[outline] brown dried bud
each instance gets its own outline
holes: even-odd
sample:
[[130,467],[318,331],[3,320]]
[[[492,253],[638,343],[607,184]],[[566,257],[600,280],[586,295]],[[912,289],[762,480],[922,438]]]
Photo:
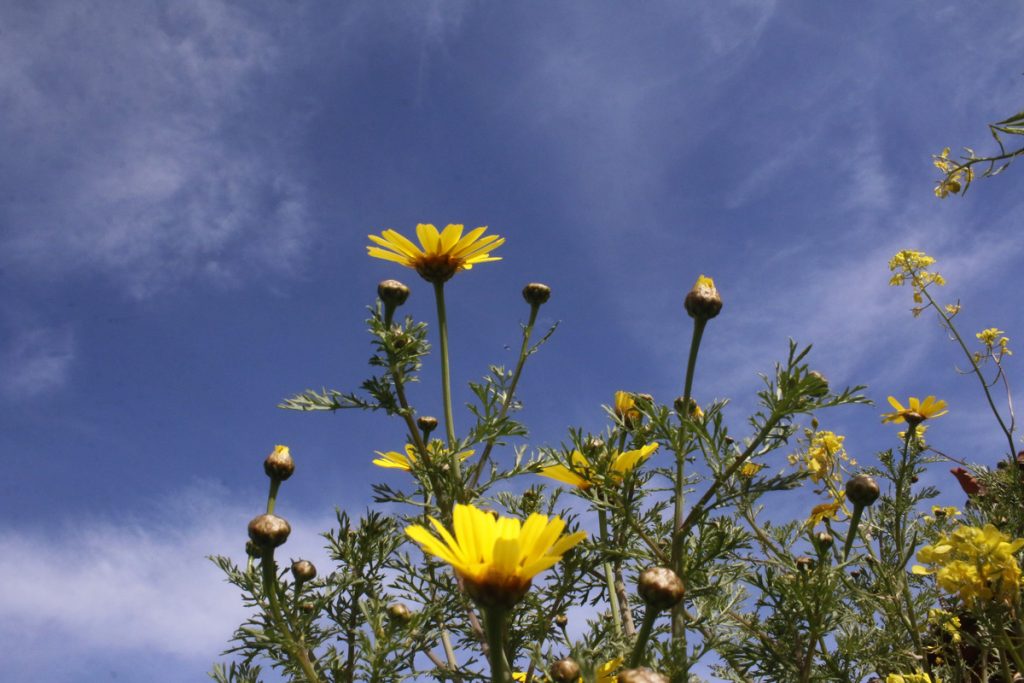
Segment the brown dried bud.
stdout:
[[555,617],[554,621],[556,625],[560,628],[565,628],[569,622],[567,615],[563,614],[560,614]]
[[645,667],[626,669],[619,673],[617,679],[618,683],[669,683],[670,679],[666,676]]
[[796,566],[799,571],[805,573],[813,570],[815,566],[815,562],[812,558],[805,556],[800,556],[795,561]]
[[660,611],[670,609],[678,604],[683,598],[685,594],[685,588],[682,581],[672,569],[665,567],[653,567],[647,569],[640,574],[638,581],[638,592],[648,606]]
[[581,673],[580,666],[571,658],[566,658],[555,661],[551,666],[549,670],[550,676],[554,683],[576,683],[580,677]]
[[852,578],[856,579],[860,577],[862,573],[862,571],[858,569],[854,569],[852,570],[851,570],[850,574]]
[[685,298],[684,306],[688,314],[695,319],[704,320],[709,320],[717,316],[721,310],[723,303],[712,278],[701,275]]
[[522,294],[527,303],[535,307],[542,305],[549,300],[551,293],[550,287],[541,283],[530,283],[523,288]]
[[291,571],[295,580],[301,582],[310,581],[317,576],[317,571],[314,564],[307,560],[297,560],[292,563],[291,567]]
[[283,445],[277,445],[264,462],[264,468],[266,475],[273,480],[282,481],[287,480],[293,473],[296,468],[288,447]]
[[412,612],[404,603],[392,603],[387,608],[388,617],[392,622],[404,624],[408,623],[414,617]]
[[248,528],[249,537],[258,548],[262,550],[271,549],[281,545],[286,542],[291,530],[289,523],[284,519],[275,515],[265,514],[257,517],[250,521]]
[[397,280],[389,279],[379,283],[377,291],[380,298],[387,306],[394,308],[403,305],[410,295],[410,289],[404,284]]
[[826,532],[819,532],[816,537],[816,543],[819,548],[827,550],[827,549],[831,548],[834,542],[832,535]]
[[868,475],[861,474],[854,477],[847,481],[845,488],[846,496],[856,507],[864,507],[871,506],[878,498],[880,494],[880,490],[878,485],[874,478]]
[[312,612],[315,608],[315,604],[312,602],[304,602],[300,604],[300,609],[305,612],[308,613]]
[[262,551],[251,540],[247,540],[245,546],[246,554],[250,557],[257,559],[262,556]]
[[438,425],[438,418],[431,416],[422,416],[417,419],[417,426],[428,436]]

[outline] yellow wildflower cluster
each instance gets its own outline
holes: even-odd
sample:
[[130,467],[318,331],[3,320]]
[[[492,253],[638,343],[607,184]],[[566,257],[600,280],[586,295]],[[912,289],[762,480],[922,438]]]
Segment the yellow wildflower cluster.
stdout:
[[932,566],[930,569],[916,564],[911,571],[919,575],[935,574],[939,587],[948,592],[957,594],[969,606],[980,600],[987,601],[995,599],[1009,600],[1020,590],[1021,570],[1014,554],[1024,545],[1024,539],[1013,540],[989,523],[983,528],[961,525],[950,534],[939,539],[935,544],[922,547],[916,556],[919,561]]
[[[893,274],[890,279],[889,286],[902,286],[909,281],[914,289],[913,299],[915,303],[919,304],[923,303],[923,292],[928,286],[935,284],[942,286],[946,284],[945,279],[938,273],[929,271],[928,267],[935,263],[935,259],[920,251],[901,250],[889,261],[889,269]],[[920,314],[920,309],[915,309],[915,315]]]
[[973,169],[968,166],[964,166],[954,161],[949,159],[950,147],[945,147],[939,155],[933,155],[933,164],[946,176],[939,180],[934,191],[935,195],[940,198],[945,198],[950,194],[957,194],[973,180]]
[[[889,674],[886,678],[886,683],[932,683],[932,680],[928,673],[918,672],[920,673],[908,674]],[[937,677],[934,683],[942,683]]]
[[807,433],[810,439],[807,451],[802,454],[794,454],[789,456],[790,464],[795,464],[802,460],[805,467],[814,482],[819,483],[823,480],[830,479],[839,482],[841,478],[838,465],[842,461],[847,461],[852,465],[856,465],[855,461],[850,460],[843,445],[845,437],[828,430]]
[[1012,351],[1008,347],[1009,339],[1002,330],[993,327],[982,330],[975,335],[984,347],[985,352],[973,354],[976,363],[989,358],[993,358],[998,362],[1005,355],[1012,355]]
[[948,611],[937,608],[933,608],[928,610],[928,622],[934,626],[938,627],[948,635],[952,644],[957,644],[961,642],[961,622],[958,616]]
[[739,471],[740,476],[744,478],[753,478],[759,471],[765,467],[765,465],[751,462],[747,462],[742,465]]

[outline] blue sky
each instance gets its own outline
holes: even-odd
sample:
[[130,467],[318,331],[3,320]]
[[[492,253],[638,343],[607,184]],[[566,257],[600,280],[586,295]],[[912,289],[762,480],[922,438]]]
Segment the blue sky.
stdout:
[[[1016,47],[1024,36],[1024,11],[1018,3],[649,2],[473,3],[468,2],[235,3],[5,2],[0,9],[0,445],[5,475],[0,481],[0,629],[11,679],[64,683],[110,679],[165,682],[202,679],[243,612],[205,554],[240,554],[246,521],[260,510],[267,486],[259,464],[276,442],[291,445],[300,469],[284,490],[280,508],[296,529],[287,553],[322,558],[316,533],[329,527],[337,504],[355,513],[369,502],[372,451],[401,447],[402,430],[379,415],[299,415],[274,408],[280,399],[310,387],[354,388],[366,374],[365,310],[380,279],[399,276],[414,288],[407,311],[432,321],[430,288],[407,270],[365,257],[366,233],[424,222],[484,225],[507,238],[501,261],[458,276],[448,286],[456,385],[480,376],[490,362],[511,364],[525,307],[518,292],[527,281],[545,281],[555,290],[541,321],[562,326],[526,371],[521,392],[535,445],[558,443],[569,424],[601,429],[601,407],[617,389],[645,391],[667,401],[680,392],[689,330],[681,299],[699,273],[714,276],[727,304],[708,332],[694,391],[702,401],[732,396],[730,416],[739,430],[762,372],[784,353],[788,336],[816,344],[813,363],[835,383],[868,383],[871,397],[937,394],[950,400],[951,414],[929,432],[938,446],[969,459],[994,463],[1000,444],[973,384],[953,372],[956,354],[932,321],[909,317],[909,292],[888,289],[886,261],[899,248],[922,249],[937,257],[968,332],[995,325],[1017,340],[1024,325],[1015,279],[1022,252],[1020,168],[974,186],[965,198],[935,199],[930,155],[951,144],[987,149],[986,124],[1021,109],[1024,87]],[[823,415],[823,426],[848,433],[847,447],[862,462],[890,442],[873,408]],[[440,412],[434,364],[413,399],[424,412]]]

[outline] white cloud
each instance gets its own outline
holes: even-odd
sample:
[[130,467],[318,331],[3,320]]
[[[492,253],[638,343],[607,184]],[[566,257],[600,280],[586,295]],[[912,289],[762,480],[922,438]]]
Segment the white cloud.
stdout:
[[266,21],[262,26],[241,6],[215,2],[185,2],[166,5],[143,3],[115,7],[106,5],[11,9],[0,51],[0,99],[7,111],[3,141],[9,152],[0,166],[18,178],[6,211],[5,262],[38,276],[86,270],[104,272],[138,298],[181,281],[207,277],[228,285],[249,272],[293,272],[301,255],[308,229],[303,186],[291,172],[281,138],[235,129],[240,113],[254,106],[252,82],[274,71],[281,55]]
[[75,338],[70,328],[57,328],[35,327],[16,332],[9,343],[0,352],[0,392],[9,398],[31,398],[61,388],[68,380],[70,368],[75,357]]
[[[87,656],[103,660],[97,668],[122,669],[133,656],[146,655],[167,657],[199,673],[209,669],[246,613],[239,595],[205,556],[223,553],[243,563],[246,525],[255,511],[222,502],[227,492],[214,486],[197,486],[181,494],[176,501],[158,505],[153,519],[69,519],[60,532],[8,529],[0,533],[0,583],[5,587],[0,596],[0,628],[8,661],[14,671],[37,672],[40,662]],[[288,515],[294,532],[280,554],[284,562],[289,557],[306,557],[322,568],[329,566],[319,533],[335,521]]]

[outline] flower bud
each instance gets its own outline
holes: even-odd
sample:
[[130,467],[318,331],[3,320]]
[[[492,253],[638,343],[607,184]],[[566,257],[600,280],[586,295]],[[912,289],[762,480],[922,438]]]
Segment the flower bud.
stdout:
[[821,398],[827,395],[829,391],[829,384],[827,379],[820,373],[816,371],[813,371],[808,374],[808,385],[807,394],[812,397],[817,398]]
[[317,571],[313,563],[307,560],[297,560],[292,563],[291,567],[291,571],[296,581],[304,582],[313,580],[317,575]]
[[276,481],[283,481],[288,479],[294,472],[295,466],[288,447],[281,445],[277,445],[272,453],[268,456],[264,462],[264,469],[267,476]]
[[541,283],[530,283],[523,288],[522,294],[527,303],[535,307],[542,305],[549,300],[551,293],[550,287]]
[[796,559],[795,562],[797,568],[800,572],[805,573],[813,570],[815,566],[814,560],[806,556],[801,556]]
[[315,603],[307,601],[300,604],[300,609],[304,612],[309,613],[313,612],[315,608]]
[[695,319],[704,320],[709,320],[717,316],[721,310],[723,303],[712,278],[701,275],[685,298],[684,306],[688,314]]
[[256,545],[252,540],[247,540],[245,546],[245,550],[247,555],[252,558],[257,559],[262,556],[262,551]]
[[580,666],[571,658],[566,658],[555,661],[551,666],[549,670],[550,676],[554,683],[576,683],[580,677],[581,673]]
[[380,298],[386,306],[393,307],[401,306],[408,298],[410,294],[410,289],[404,284],[397,280],[389,279],[379,283],[377,291]]
[[651,567],[641,573],[638,580],[638,592],[647,605],[658,611],[667,610],[677,605],[683,598],[685,594],[685,588],[682,581],[674,571],[666,567]]
[[422,416],[417,419],[417,426],[428,436],[438,425],[438,421],[436,417],[428,416]]
[[669,683],[669,678],[646,667],[626,669],[619,673],[617,679],[618,683]]
[[816,537],[816,544],[821,549],[826,550],[832,547],[834,542],[832,535],[826,532],[819,532]]
[[413,614],[409,608],[403,603],[392,603],[387,608],[387,613],[390,620],[394,623],[406,624],[413,618]]
[[555,617],[554,621],[556,625],[560,628],[565,628],[569,622],[567,615],[563,614],[560,614]]
[[878,485],[874,478],[868,475],[861,474],[854,477],[847,481],[845,488],[846,496],[856,507],[864,507],[871,506],[878,498],[880,494],[880,490]]
[[289,523],[283,518],[270,514],[263,514],[250,521],[248,528],[249,537],[260,550],[272,549],[285,543],[291,531]]

